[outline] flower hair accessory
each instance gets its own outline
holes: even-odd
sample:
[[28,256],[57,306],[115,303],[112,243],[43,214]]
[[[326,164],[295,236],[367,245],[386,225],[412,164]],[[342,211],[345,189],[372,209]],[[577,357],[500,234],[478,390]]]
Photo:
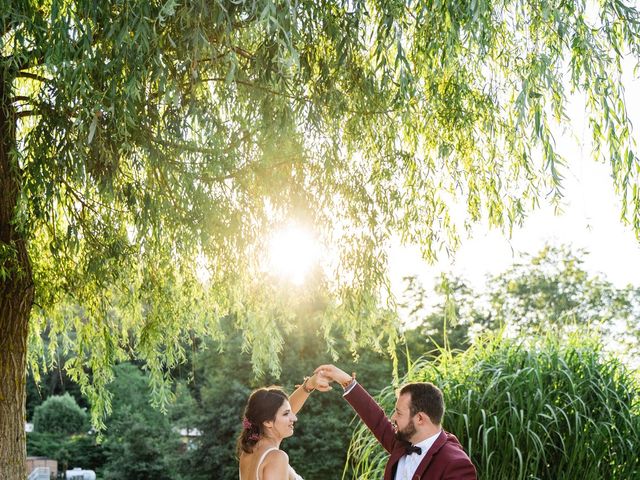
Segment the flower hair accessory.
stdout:
[[248,417],[244,417],[242,422],[243,426],[244,429],[247,430],[251,429],[253,425],[252,424],[247,418]]
[[[251,431],[256,426],[246,417],[244,417],[242,422],[244,430]],[[248,436],[248,440],[257,442],[260,438],[260,437],[259,433],[255,432]]]

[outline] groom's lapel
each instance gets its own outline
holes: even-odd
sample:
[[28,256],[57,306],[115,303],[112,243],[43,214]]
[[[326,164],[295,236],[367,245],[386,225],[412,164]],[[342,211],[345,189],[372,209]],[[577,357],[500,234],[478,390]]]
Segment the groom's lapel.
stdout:
[[415,473],[413,478],[421,478],[424,472],[429,465],[433,457],[445,444],[447,440],[446,433],[442,429],[440,433],[433,445],[429,448],[428,452],[418,466]]

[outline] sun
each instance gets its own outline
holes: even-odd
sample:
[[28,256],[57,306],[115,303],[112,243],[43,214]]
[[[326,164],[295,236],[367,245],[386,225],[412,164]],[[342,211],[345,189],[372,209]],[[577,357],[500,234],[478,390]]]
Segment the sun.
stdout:
[[297,285],[301,285],[318,260],[319,246],[311,232],[304,228],[293,224],[289,224],[273,233],[268,243],[268,267],[270,272]]

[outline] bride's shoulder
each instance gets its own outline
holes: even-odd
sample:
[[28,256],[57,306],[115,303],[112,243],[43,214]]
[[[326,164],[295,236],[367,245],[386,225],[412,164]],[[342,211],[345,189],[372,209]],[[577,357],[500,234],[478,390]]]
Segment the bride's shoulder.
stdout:
[[263,460],[260,465],[262,472],[277,472],[278,475],[284,474],[288,470],[289,466],[289,457],[284,451],[277,449],[267,450],[262,454],[264,455]]
[[286,452],[282,450],[278,449],[267,449],[262,453],[265,455],[264,460],[265,464],[267,461],[272,462],[284,462],[288,465],[289,458]]

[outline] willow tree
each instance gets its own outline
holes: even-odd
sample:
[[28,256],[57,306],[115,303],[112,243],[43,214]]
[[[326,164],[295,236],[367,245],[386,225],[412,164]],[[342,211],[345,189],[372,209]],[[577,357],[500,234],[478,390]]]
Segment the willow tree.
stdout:
[[[183,341],[199,335],[223,335],[217,320],[231,313],[253,357],[255,370],[274,369],[292,306],[306,290],[280,289],[262,265],[265,238],[272,226],[294,219],[312,226],[335,258],[316,278],[326,336],[345,335],[354,346],[378,344],[386,330],[394,338],[387,316],[374,313],[385,288],[385,248],[391,235],[422,246],[426,258],[441,248],[456,247],[459,231],[480,218],[508,230],[545,196],[561,196],[561,165],[552,132],[557,124],[570,123],[564,109],[573,90],[584,93],[597,159],[610,162],[613,181],[623,200],[622,216],[640,232],[638,172],[620,80],[623,56],[639,57],[639,18],[637,9],[617,0],[587,6],[582,2],[552,0],[487,2],[335,0],[272,1],[80,0],[0,0],[0,477],[10,479],[24,478],[23,414],[25,369],[50,361],[48,353],[62,348],[71,358],[66,367],[92,401],[96,424],[107,405],[103,387],[111,378],[110,366],[127,355],[145,361],[154,375],[157,400],[166,398],[166,370],[181,359]],[[452,200],[467,213],[456,217],[449,211]],[[40,343],[44,331],[51,343]]]

